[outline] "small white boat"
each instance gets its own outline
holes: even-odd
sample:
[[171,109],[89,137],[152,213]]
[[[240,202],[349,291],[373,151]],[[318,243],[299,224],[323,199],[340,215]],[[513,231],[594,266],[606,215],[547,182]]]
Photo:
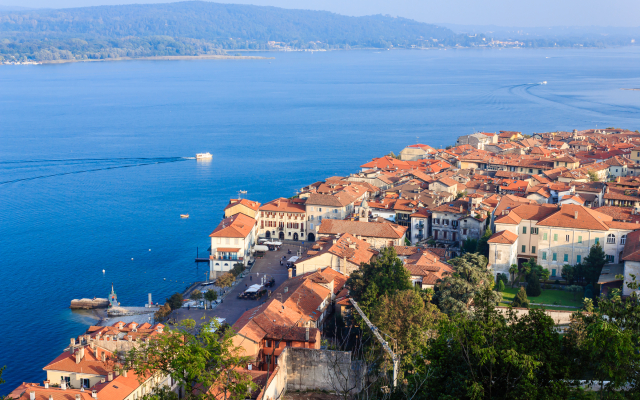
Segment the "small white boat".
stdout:
[[180,217],[184,219],[189,218],[189,214],[180,214]]
[[204,153],[197,153],[196,155],[196,159],[210,159],[212,158],[212,154],[208,152]]

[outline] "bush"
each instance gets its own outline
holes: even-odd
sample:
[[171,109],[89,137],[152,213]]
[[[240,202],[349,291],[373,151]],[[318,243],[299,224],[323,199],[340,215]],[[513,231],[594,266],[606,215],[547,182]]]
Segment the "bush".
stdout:
[[503,281],[501,280],[499,280],[497,287],[497,291],[500,292],[504,292],[505,288],[505,285]]
[[497,283],[501,281],[504,282],[505,285],[507,285],[509,281],[509,279],[506,274],[502,273],[498,274],[497,273],[496,281],[497,279]]
[[533,297],[537,297],[541,295],[541,289],[539,280],[536,273],[531,273],[529,277],[526,292],[527,295]]
[[240,263],[236,263],[230,272],[236,277],[241,274],[244,270],[245,269],[244,264]]
[[520,289],[516,295],[512,303],[511,304],[512,307],[517,307],[528,308],[529,304],[529,301],[525,290],[524,287],[520,287]]

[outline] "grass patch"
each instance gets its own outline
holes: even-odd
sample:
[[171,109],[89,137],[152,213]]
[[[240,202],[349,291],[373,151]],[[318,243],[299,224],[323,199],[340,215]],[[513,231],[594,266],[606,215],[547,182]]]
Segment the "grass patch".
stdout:
[[[548,309],[569,310],[574,310],[580,308],[582,305],[582,300],[580,295],[575,295],[577,300],[574,300],[574,293],[562,290],[548,289],[542,289],[541,295],[537,297],[528,297],[530,302],[534,303],[554,305],[570,306],[573,308],[561,307],[555,308],[551,306],[544,307]],[[503,301],[499,304],[503,306],[508,306],[510,302],[514,299],[517,292],[518,292],[519,288],[515,288],[507,287],[503,293],[502,291]]]

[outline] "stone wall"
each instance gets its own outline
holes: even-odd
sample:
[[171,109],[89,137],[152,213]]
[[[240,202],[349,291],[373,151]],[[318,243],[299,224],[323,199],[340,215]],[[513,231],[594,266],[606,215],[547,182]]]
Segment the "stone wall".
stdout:
[[325,390],[333,392],[348,392],[358,393],[362,387],[362,373],[358,367],[359,363],[351,361],[351,352],[286,347],[278,358],[278,374],[283,374],[274,378],[280,385],[285,385],[284,389],[269,388],[271,392],[282,393],[282,390]]

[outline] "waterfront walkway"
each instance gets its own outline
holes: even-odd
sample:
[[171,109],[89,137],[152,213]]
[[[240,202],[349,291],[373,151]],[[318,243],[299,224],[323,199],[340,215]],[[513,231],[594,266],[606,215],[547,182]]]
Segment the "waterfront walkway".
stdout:
[[[301,242],[291,242],[285,241],[280,250],[267,252],[263,258],[257,259],[250,272],[234,286],[231,288],[226,288],[227,292],[224,296],[223,303],[219,304],[213,309],[209,310],[199,309],[193,309],[189,310],[184,308],[174,311],[171,315],[171,319],[175,318],[178,322],[185,319],[194,319],[198,325],[210,321],[212,317],[225,318],[225,322],[233,325],[242,314],[249,309],[255,307],[269,299],[265,296],[258,300],[250,300],[238,299],[238,295],[242,293],[247,287],[260,282],[261,278],[266,274],[268,278],[275,278],[275,286],[267,289],[272,291],[285,281],[288,277],[288,271],[285,265],[281,266],[279,262],[284,255],[288,259],[296,254],[296,252],[300,250]],[[287,253],[287,249],[291,249],[292,254]],[[309,244],[305,242],[305,247],[309,248]]]

